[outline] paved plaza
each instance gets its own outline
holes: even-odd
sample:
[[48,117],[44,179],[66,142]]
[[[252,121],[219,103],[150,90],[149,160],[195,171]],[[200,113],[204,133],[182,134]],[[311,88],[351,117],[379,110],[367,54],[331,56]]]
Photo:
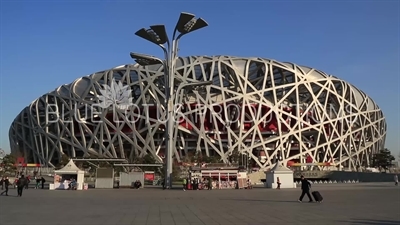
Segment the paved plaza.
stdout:
[[389,225],[400,224],[400,188],[388,183],[368,184],[354,184],[315,185],[314,189],[319,190],[323,195],[325,199],[323,203],[308,203],[306,198],[304,203],[297,203],[300,189],[284,190],[275,190],[260,188],[255,188],[251,190],[222,190],[204,191],[162,190],[158,188],[150,188],[138,190],[128,189],[120,189],[108,190],[92,189],[85,191],[56,191],[27,189],[21,198],[15,197],[16,189],[10,189],[11,196],[0,196],[0,224],[9,225],[94,225],[203,225],[244,225],[325,224],[346,224]]

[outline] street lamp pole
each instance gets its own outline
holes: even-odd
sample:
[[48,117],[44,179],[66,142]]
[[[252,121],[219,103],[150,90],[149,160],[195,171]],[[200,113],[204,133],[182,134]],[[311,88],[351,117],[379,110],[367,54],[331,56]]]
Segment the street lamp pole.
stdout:
[[[162,64],[164,72],[165,106],[167,113],[167,122],[165,132],[165,141],[166,139],[165,148],[166,161],[165,176],[165,184],[167,188],[172,188],[172,183],[173,159],[172,157],[175,146],[174,135],[174,127],[175,117],[174,104],[176,64],[178,45],[180,38],[186,34],[205,27],[208,26],[207,22],[201,18],[195,18],[195,15],[182,12],[173,32],[172,40],[171,44],[170,42],[164,25],[156,25],[150,26],[150,29],[142,28],[135,33],[136,35],[161,47],[164,53],[164,60],[152,56],[134,53],[129,54],[138,63],[142,65],[149,65]],[[194,83],[191,85],[187,84],[186,86],[196,86],[201,85]],[[166,43],[167,47],[164,46]]]

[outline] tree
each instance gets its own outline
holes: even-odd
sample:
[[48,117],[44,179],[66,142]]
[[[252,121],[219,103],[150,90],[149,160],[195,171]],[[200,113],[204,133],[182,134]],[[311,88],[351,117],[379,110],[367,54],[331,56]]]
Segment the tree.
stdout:
[[15,172],[17,168],[15,164],[16,162],[16,158],[15,156],[11,154],[7,154],[7,155],[3,157],[1,164],[1,166],[3,174],[8,174],[13,173]]
[[[146,154],[144,157],[140,158],[138,158],[138,164],[157,164],[159,163],[154,157],[152,154]],[[140,168],[144,171],[149,171],[158,172],[158,170],[159,168],[154,166],[148,167],[145,166]]]
[[70,160],[70,159],[66,154],[62,154],[61,158],[59,163],[57,164],[56,169],[60,169],[67,165]]
[[217,157],[213,156],[203,156],[202,158],[202,162],[207,163],[218,163],[220,161]]
[[[181,167],[182,166],[176,165],[178,164],[173,164],[173,170],[171,176],[172,177],[172,181],[178,181],[182,178],[181,177],[183,171]],[[165,166],[158,168],[158,174],[160,175],[161,179],[164,179],[165,175]]]
[[230,162],[233,163],[238,163],[239,165],[243,165],[243,155],[239,152],[240,151],[236,149],[234,150],[233,150],[229,158]]
[[192,163],[217,163],[221,160],[220,159],[214,156],[208,156],[204,155],[200,152],[196,152],[196,154],[195,155],[191,155],[188,157],[192,157],[188,160]]
[[201,152],[197,151],[193,152],[188,152],[186,156],[184,157],[187,158],[189,162],[194,163],[198,161],[200,156],[201,156]]
[[[137,156],[136,155],[130,163],[135,164],[147,164],[151,165],[154,164],[159,164],[159,161],[151,154],[149,153],[141,157]],[[140,170],[145,171],[151,171],[157,173],[159,169],[158,167],[154,166],[139,166]]]
[[385,148],[386,149],[381,150],[377,153],[373,155],[372,160],[372,166],[375,167],[379,168],[379,170],[383,170],[382,169],[385,171],[389,169],[393,164],[393,162],[395,159],[395,158],[391,153],[389,149]]

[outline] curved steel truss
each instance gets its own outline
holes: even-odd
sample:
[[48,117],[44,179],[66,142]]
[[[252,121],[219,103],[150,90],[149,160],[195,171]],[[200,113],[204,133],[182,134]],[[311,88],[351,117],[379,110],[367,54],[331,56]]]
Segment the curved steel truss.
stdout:
[[[360,166],[368,166],[370,155],[384,147],[386,128],[384,116],[378,106],[364,93],[345,81],[312,68],[260,58],[241,58],[226,56],[208,57],[207,56],[178,58],[176,83],[185,82],[212,81],[213,85],[192,89],[185,89],[176,95],[180,118],[175,127],[176,150],[174,158],[179,161],[186,155],[196,152],[209,156],[218,156],[224,162],[228,162],[233,152],[237,151],[249,157],[254,167],[269,168],[277,158],[293,163],[302,163],[331,162],[352,170]],[[78,79],[68,85],[61,86],[54,91],[40,97],[22,111],[11,125],[9,136],[12,150],[24,156],[26,160],[44,163],[56,163],[62,152],[74,157],[82,157],[86,155],[114,158],[126,158],[131,159],[150,153],[162,162],[164,152],[164,124],[157,118],[164,118],[164,80],[162,66],[123,65],[109,70],[99,72]],[[129,86],[129,103],[135,105],[135,109],[119,110],[114,107],[100,107],[105,86],[114,84],[121,87]],[[110,99],[115,103],[118,99]]]

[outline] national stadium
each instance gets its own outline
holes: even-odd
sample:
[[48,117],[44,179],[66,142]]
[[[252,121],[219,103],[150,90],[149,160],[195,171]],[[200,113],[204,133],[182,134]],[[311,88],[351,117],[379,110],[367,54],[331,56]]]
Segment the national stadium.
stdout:
[[[245,58],[229,56],[191,56],[177,58],[175,81],[176,85],[204,81],[213,81],[210,85],[184,89],[175,95],[175,106],[177,112],[174,138],[175,142],[174,161],[181,162],[187,155],[196,153],[200,155],[217,157],[221,163],[229,163],[231,154],[237,153],[248,157],[252,167],[267,169],[272,167],[278,158],[290,166],[303,165],[313,165],[320,170],[328,166],[333,166],[351,170],[355,170],[360,167],[368,167],[372,155],[385,147],[386,123],[382,112],[376,103],[361,90],[339,78],[309,67],[263,58]],[[28,162],[51,166],[57,165],[63,153],[73,158],[94,157],[108,159],[125,159],[130,162],[149,153],[160,162],[164,161],[165,139],[165,79],[162,65],[142,66],[138,64],[127,64],[79,78],[69,84],[63,85],[35,100],[20,112],[11,125],[9,135],[11,151]]]

